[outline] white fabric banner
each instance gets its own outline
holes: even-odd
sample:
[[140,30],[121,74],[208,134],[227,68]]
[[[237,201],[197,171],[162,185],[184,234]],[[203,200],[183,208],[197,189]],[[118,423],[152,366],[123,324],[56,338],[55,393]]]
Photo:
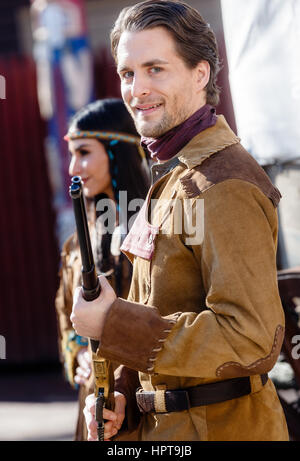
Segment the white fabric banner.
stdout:
[[221,0],[222,14],[227,56],[229,68],[229,79],[238,133],[243,145],[256,159],[262,165],[277,162],[283,162],[297,158],[300,159],[300,6],[300,0]]

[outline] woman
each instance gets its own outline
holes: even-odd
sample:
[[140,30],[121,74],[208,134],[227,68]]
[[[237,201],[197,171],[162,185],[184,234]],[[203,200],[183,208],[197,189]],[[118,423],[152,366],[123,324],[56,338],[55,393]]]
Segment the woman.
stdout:
[[[132,222],[133,212],[127,211],[127,205],[131,200],[145,198],[148,187],[148,173],[147,162],[133,123],[122,101],[118,99],[103,99],[90,104],[79,111],[72,119],[66,137],[71,157],[69,168],[69,176],[81,176],[83,183],[83,191],[86,198],[92,242],[97,272],[105,274],[121,297],[127,297],[131,276],[131,269],[129,263],[119,250],[122,238],[128,230],[128,220]],[[72,328],[70,320],[74,289],[81,284],[81,258],[75,233],[64,244],[61,257],[62,261],[60,276],[60,285],[56,299],[56,305],[59,327],[61,357],[65,366],[66,376],[71,385],[75,387],[79,386],[79,412],[75,440],[86,440],[87,433],[82,412],[86,396],[93,391],[93,378],[91,374],[91,357],[86,338],[79,337]],[[109,206],[110,215],[106,213],[104,204]]]

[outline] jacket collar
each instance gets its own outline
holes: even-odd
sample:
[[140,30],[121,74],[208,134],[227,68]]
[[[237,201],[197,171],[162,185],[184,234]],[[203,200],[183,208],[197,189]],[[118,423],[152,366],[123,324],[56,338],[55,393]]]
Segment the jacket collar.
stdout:
[[177,156],[180,162],[186,165],[189,170],[201,164],[206,159],[215,153],[222,150],[226,147],[240,142],[240,140],[231,129],[227,123],[223,115],[219,115],[216,124],[212,127],[208,128],[197,135],[179,152]]

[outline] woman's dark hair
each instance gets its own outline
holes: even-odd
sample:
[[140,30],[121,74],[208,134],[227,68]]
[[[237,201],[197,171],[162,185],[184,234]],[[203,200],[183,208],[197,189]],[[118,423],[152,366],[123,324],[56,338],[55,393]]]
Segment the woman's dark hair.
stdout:
[[[138,150],[137,145],[122,141],[117,142],[106,140],[98,140],[104,145],[109,157],[110,167],[110,171],[113,183],[113,189],[117,203],[119,199],[119,191],[127,191],[128,197],[128,202],[136,198],[145,198],[149,186],[147,173]],[[133,121],[121,99],[113,98],[98,100],[89,104],[75,114],[70,123],[69,130],[94,131],[106,131],[133,135],[139,137],[136,131]]]
[[[134,199],[145,199],[149,186],[149,179],[147,167],[143,161],[138,149],[138,145],[123,141],[107,140],[98,139],[104,146],[109,158],[110,171],[115,199],[118,207],[119,203],[119,191],[127,191],[127,203]],[[121,99],[113,98],[98,100],[85,106],[74,115],[69,124],[69,131],[94,131],[113,132],[132,135],[139,137],[136,131],[133,121]],[[101,243],[101,248],[97,248],[97,265],[99,270],[106,272],[112,265],[110,250],[111,234],[104,234]],[[127,227],[129,219],[139,210],[131,211],[127,210],[127,222],[123,224]],[[95,198],[95,204],[104,196],[101,194]]]
[[148,0],[132,6],[124,8],[117,19],[111,32],[111,45],[112,55],[117,63],[117,51],[120,38],[124,31],[130,31],[135,32],[158,27],[164,27],[173,37],[178,54],[189,68],[195,68],[200,61],[204,60],[208,62],[210,66],[210,78],[206,87],[207,99],[207,103],[216,106],[219,101],[219,96],[220,90],[217,85],[216,78],[220,68],[216,38],[212,30],[199,13],[199,12],[187,4],[179,1],[159,0]]

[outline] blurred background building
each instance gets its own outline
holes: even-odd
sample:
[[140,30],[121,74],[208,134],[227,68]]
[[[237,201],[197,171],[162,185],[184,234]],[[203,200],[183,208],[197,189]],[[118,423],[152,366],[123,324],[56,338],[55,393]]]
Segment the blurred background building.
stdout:
[[[67,145],[62,138],[66,131],[68,120],[72,113],[91,99],[120,95],[119,81],[110,53],[109,32],[120,10],[136,2],[125,0],[41,0],[0,0],[0,75],[6,79],[6,98],[0,101],[0,155],[3,168],[0,182],[1,226],[0,252],[1,258],[1,269],[0,334],[6,338],[6,356],[5,365],[13,364],[56,362],[58,358],[54,302],[58,281],[60,243],[73,231],[72,212],[68,195],[69,180],[67,171],[68,159]],[[234,131],[235,125],[227,75],[227,67],[220,4],[220,0],[196,0],[188,2],[197,8],[211,25],[216,34],[224,66],[219,76],[219,83],[223,90],[218,113],[224,113]]]

